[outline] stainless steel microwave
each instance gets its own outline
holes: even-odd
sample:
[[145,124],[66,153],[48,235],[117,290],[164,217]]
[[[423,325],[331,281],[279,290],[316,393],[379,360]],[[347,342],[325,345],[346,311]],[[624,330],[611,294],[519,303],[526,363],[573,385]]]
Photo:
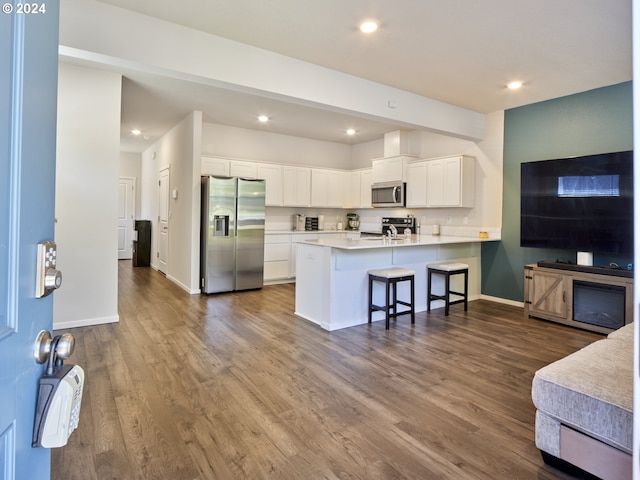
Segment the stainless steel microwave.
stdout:
[[404,207],[406,203],[406,183],[402,182],[386,182],[382,183],[375,183],[372,185],[371,200],[372,207]]

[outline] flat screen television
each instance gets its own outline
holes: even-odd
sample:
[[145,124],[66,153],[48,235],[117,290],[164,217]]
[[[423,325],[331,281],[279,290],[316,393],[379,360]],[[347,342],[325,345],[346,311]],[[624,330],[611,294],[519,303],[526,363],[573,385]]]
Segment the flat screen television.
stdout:
[[633,150],[612,153],[521,163],[521,247],[529,247],[582,251],[605,254],[633,254]]

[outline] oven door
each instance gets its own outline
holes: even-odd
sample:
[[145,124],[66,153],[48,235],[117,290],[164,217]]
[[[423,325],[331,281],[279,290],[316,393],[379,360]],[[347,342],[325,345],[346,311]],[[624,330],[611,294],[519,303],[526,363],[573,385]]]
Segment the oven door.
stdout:
[[385,183],[377,183],[372,185],[372,206],[375,207],[405,207],[405,184],[402,182],[387,182]]

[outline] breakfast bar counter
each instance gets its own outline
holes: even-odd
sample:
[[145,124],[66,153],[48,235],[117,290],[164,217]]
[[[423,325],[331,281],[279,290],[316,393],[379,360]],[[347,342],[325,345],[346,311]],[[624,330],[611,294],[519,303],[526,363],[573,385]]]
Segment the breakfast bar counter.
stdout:
[[[480,297],[480,242],[498,241],[499,237],[486,239],[457,236],[412,235],[408,238],[392,240],[373,237],[349,239],[321,239],[304,241],[298,244],[296,260],[296,287],[295,314],[330,331],[362,324],[368,323],[368,269],[397,267],[415,270],[415,312],[425,311],[427,307],[426,282],[426,264],[441,262],[461,262],[469,265],[469,301]],[[374,301],[381,301],[385,294],[381,285],[374,285]],[[398,285],[398,298],[409,298],[408,285]],[[443,291],[443,282],[434,278],[434,292]],[[373,321],[383,320],[384,312],[375,312]],[[437,308],[445,302],[440,301],[432,303],[432,308]],[[410,321],[403,316],[399,316],[397,322]]]

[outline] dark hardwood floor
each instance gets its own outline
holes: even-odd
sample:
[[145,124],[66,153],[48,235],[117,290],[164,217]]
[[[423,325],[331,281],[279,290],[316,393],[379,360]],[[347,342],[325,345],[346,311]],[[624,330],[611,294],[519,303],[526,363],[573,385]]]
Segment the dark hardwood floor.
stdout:
[[523,309],[481,300],[471,302],[467,313],[457,304],[445,318],[442,309],[417,314],[414,327],[408,317],[399,317],[386,332],[382,321],[329,333],[293,315],[294,285],[272,285],[256,291],[205,296],[187,294],[151,268],[132,268],[128,261],[119,261],[119,323],[72,329],[78,345],[69,362],[83,366],[87,376],[79,425],[66,447],[53,450],[52,479],[410,479],[556,479],[569,477],[544,465],[534,443],[534,410],[529,391],[535,370],[598,339],[601,335],[523,317]]

